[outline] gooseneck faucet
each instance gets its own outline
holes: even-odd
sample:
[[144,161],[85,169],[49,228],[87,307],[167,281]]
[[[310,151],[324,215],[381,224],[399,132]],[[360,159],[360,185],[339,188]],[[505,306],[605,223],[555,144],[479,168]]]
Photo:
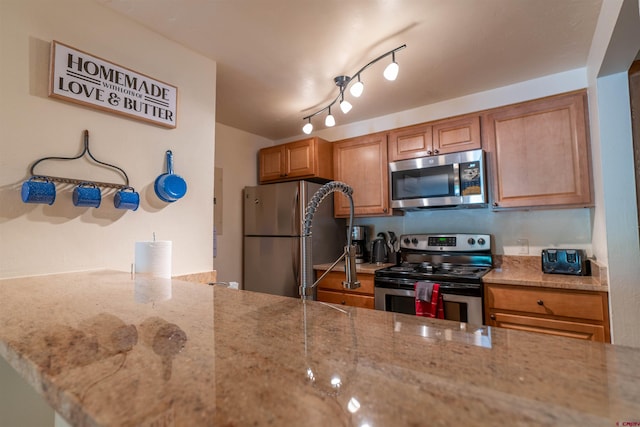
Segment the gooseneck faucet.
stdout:
[[[356,277],[356,264],[355,260],[356,252],[356,248],[352,243],[352,234],[354,210],[354,205],[352,197],[353,189],[345,183],[338,181],[331,181],[318,189],[309,202],[306,208],[303,223],[302,246],[302,273],[300,289],[299,289],[302,300],[313,299],[313,289],[324,276],[330,271],[344,258],[345,264],[346,280],[341,283],[345,289],[355,289],[361,286]],[[348,231],[347,246],[345,246],[343,254],[313,283],[312,265],[311,240],[312,235],[311,228],[313,217],[320,203],[330,194],[339,190],[348,198],[350,205],[349,226]]]

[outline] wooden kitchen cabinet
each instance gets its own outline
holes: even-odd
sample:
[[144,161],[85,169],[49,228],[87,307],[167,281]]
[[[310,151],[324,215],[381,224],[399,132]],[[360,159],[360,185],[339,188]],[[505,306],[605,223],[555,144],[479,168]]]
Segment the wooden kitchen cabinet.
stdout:
[[[376,216],[388,216],[392,214],[389,204],[387,141],[387,132],[382,132],[334,142],[333,151],[335,179],[344,182],[353,188],[354,215],[367,217]],[[341,193],[334,193],[334,216],[339,217],[349,217],[349,200]]]
[[412,126],[396,129],[389,132],[388,155],[389,161],[395,161],[415,158],[428,156],[433,154],[432,126],[428,124],[420,124]]
[[608,296],[606,292],[598,292],[523,286],[485,284],[485,323],[490,326],[494,326],[602,342],[610,342],[609,318],[608,313]]
[[[317,296],[317,301],[374,309],[374,274],[358,273],[357,278],[362,287],[352,290],[343,289],[342,283],[345,279],[345,272],[331,271],[318,283]],[[318,270],[315,277],[318,277],[324,272]]]
[[394,130],[389,133],[388,156],[390,161],[394,161],[477,149],[481,149],[480,115],[472,114],[438,121],[411,126]]
[[277,146],[264,148],[259,151],[259,180],[261,184],[266,183],[304,179],[314,179],[333,180],[332,144],[317,137],[313,137],[304,140],[283,144]]
[[498,208],[554,207],[571,206],[592,206],[592,199],[586,92],[581,91],[523,103],[488,111],[483,115],[483,137],[489,160],[492,185],[493,206]]

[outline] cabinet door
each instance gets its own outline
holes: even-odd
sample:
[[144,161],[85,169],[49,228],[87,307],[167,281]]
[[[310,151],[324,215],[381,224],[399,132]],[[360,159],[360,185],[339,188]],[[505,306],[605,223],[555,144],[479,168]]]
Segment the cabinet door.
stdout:
[[314,148],[315,148],[314,139],[309,139],[287,144],[285,146],[285,166],[284,171],[286,177],[291,178],[295,178],[313,175],[317,169],[315,166],[316,158]]
[[389,161],[393,161],[423,157],[428,156],[433,154],[432,129],[430,125],[421,124],[421,125],[412,126],[395,130],[389,133],[389,140],[388,155]]
[[490,315],[491,321],[489,325],[532,332],[539,332],[552,335],[568,337],[601,342],[605,342],[605,327],[601,325],[597,325],[570,321],[542,318],[532,317],[524,315],[495,312]]
[[[334,168],[336,180],[344,182],[353,188],[354,213],[358,216],[384,216],[392,214],[389,208],[388,185],[387,133],[378,133],[341,141],[334,143]],[[336,217],[349,217],[349,200],[341,193],[334,193],[334,212]]]
[[482,148],[480,130],[480,116],[476,114],[436,122],[432,124],[433,130],[433,150],[434,154],[443,154],[478,149]]
[[557,96],[493,110],[485,115],[483,126],[486,145],[491,164],[491,175],[493,187],[493,203],[495,207],[588,206],[592,205],[590,165],[585,91],[573,94]]
[[264,148],[259,151],[259,180],[261,183],[281,179],[284,175],[284,146],[275,146],[273,147]]

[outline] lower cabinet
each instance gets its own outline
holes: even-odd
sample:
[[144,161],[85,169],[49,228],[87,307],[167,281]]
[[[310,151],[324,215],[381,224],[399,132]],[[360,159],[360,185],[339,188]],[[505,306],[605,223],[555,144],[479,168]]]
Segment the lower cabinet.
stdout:
[[493,326],[595,341],[610,342],[609,318],[608,313],[608,296],[606,292],[596,292],[521,286],[485,284],[485,324]]
[[[361,285],[359,288],[351,290],[344,289],[342,283],[345,279],[345,273],[337,271],[330,272],[319,282],[317,292],[317,301],[374,309],[374,274],[357,273],[357,278]],[[316,277],[319,277],[324,271],[316,270]]]

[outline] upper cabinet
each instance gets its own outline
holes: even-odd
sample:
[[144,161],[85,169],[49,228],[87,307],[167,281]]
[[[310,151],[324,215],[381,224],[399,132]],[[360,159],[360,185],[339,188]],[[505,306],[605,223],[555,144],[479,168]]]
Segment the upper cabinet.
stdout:
[[425,124],[421,124],[393,130],[389,132],[388,155],[389,161],[394,161],[428,156],[433,154],[432,129],[431,125]]
[[[335,179],[344,182],[353,188],[354,214],[358,216],[383,216],[392,215],[389,206],[389,200],[387,142],[387,132],[382,132],[335,142],[333,150]],[[349,217],[350,205],[347,197],[337,193],[334,197],[334,213],[336,217]]]
[[388,156],[390,161],[394,161],[443,154],[477,149],[481,148],[480,116],[475,114],[411,126],[394,130],[389,133]]
[[491,173],[493,206],[497,208],[509,208],[579,206],[592,206],[592,200],[587,119],[586,92],[581,91],[573,93],[551,97],[488,111],[483,118],[483,137],[489,160]]
[[333,180],[332,144],[317,137],[313,137],[303,140],[284,144],[272,147],[264,148],[259,151],[259,180],[260,184],[274,182],[316,178],[326,180]]

